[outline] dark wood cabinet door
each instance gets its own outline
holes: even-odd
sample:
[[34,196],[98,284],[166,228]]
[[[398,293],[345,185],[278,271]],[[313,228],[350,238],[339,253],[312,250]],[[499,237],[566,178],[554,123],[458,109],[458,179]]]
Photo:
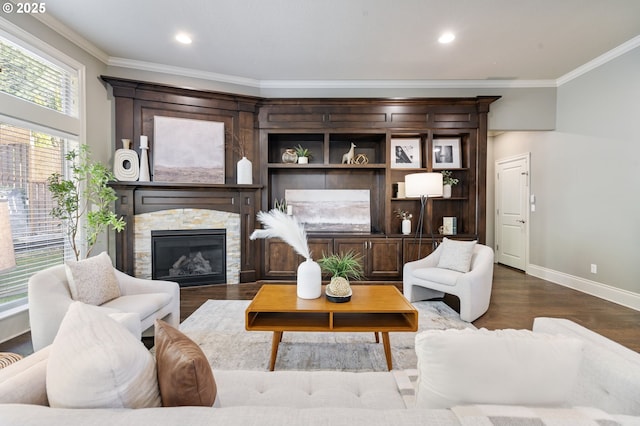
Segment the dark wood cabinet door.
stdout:
[[382,279],[396,279],[401,277],[403,263],[403,250],[401,238],[385,238],[375,239],[369,239],[369,247],[367,251],[369,267],[368,278],[373,280]]

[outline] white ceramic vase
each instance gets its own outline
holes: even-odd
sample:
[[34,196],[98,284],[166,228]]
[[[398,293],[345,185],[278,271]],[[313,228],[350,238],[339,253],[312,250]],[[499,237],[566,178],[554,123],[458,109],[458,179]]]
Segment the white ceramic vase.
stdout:
[[237,162],[237,184],[252,184],[252,164],[250,160],[245,157],[241,157],[243,158]]
[[411,220],[409,219],[403,219],[401,225],[402,234],[407,235],[411,234]]
[[308,157],[298,157],[298,164],[308,164]]
[[451,198],[452,190],[452,186],[447,184],[446,184],[444,185],[443,186],[443,198]]
[[315,299],[321,297],[322,287],[322,282],[321,269],[318,263],[309,258],[300,264],[297,270],[297,297],[303,299]]

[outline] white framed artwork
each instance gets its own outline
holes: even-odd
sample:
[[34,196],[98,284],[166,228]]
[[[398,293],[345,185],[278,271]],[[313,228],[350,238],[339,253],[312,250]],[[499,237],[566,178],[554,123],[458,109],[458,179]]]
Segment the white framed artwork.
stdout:
[[391,139],[391,168],[421,168],[420,138],[397,138],[395,139]]
[[433,140],[433,169],[440,169],[461,168],[461,143],[460,138],[442,138]]

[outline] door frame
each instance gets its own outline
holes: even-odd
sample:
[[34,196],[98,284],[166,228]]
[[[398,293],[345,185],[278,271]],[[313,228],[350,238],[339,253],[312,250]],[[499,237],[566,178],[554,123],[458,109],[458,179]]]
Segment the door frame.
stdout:
[[[526,171],[527,175],[526,184],[526,190],[527,208],[525,208],[525,238],[525,247],[524,260],[525,258],[524,272],[529,275],[530,258],[529,260],[530,250],[530,219],[531,205],[536,203],[531,203],[531,152],[523,153],[495,160],[494,169],[494,184],[495,194],[493,210],[495,223],[494,230],[494,236],[495,244],[497,245],[502,242],[499,239],[499,223],[500,225],[498,210],[499,201],[501,196],[498,181],[499,166],[505,163],[520,160],[526,160]],[[497,256],[496,257],[496,263],[498,263]]]

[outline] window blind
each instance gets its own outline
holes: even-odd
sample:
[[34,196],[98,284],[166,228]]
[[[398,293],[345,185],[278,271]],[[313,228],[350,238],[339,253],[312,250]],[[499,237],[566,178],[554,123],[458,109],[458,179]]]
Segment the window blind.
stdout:
[[0,91],[46,108],[74,117],[78,117],[78,72],[53,62],[12,42],[6,38],[0,36]]
[[28,279],[34,273],[50,266],[63,263],[65,256],[66,235],[62,224],[49,213],[54,204],[50,193],[47,188],[47,179],[54,171],[64,175],[68,173],[64,154],[78,145],[75,141],[58,137],[39,131],[0,122],[0,197],[8,200],[17,268],[7,273],[0,274],[0,304],[26,296]]

